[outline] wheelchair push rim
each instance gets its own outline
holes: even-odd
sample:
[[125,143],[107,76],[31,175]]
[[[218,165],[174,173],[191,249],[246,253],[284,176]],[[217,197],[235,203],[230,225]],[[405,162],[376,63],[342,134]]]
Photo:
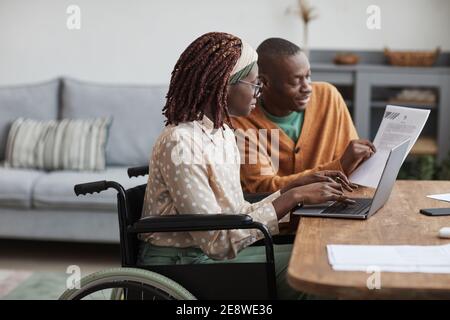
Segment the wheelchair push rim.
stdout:
[[92,295],[90,299],[99,299],[98,292],[111,289],[111,293],[107,295],[102,294],[104,299],[116,299],[125,298],[124,292],[131,290],[134,292],[131,299],[160,300],[195,300],[196,298],[187,290],[179,284],[172,280],[160,274],[147,270],[132,268],[115,268],[97,272],[81,279],[75,288],[66,290],[59,298],[61,300],[79,300],[84,299]]

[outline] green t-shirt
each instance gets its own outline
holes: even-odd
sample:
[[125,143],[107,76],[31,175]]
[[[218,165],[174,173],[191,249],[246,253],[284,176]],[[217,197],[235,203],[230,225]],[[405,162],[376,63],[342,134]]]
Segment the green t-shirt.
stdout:
[[286,116],[282,117],[275,116],[269,113],[263,108],[261,108],[268,119],[278,125],[286,134],[288,136],[295,142],[297,142],[300,135],[303,123],[304,112],[293,112]]

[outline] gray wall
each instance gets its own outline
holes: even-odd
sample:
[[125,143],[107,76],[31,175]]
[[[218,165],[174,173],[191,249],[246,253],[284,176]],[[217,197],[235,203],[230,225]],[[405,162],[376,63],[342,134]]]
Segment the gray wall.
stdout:
[[[255,46],[268,36],[281,36],[298,43],[302,43],[302,27],[298,17],[287,13],[287,7],[296,7],[296,0],[82,0],[0,0],[0,85],[31,82],[49,79],[61,75],[97,81],[160,84],[168,82],[173,65],[181,52],[194,38],[207,31],[227,31],[242,37]],[[445,50],[450,50],[449,23],[450,0],[309,0],[318,9],[319,17],[310,24],[310,47],[317,49],[360,49],[379,50],[386,46],[402,49],[430,49],[439,45]],[[81,30],[69,31],[66,27],[66,7],[72,3],[81,7]],[[366,9],[369,4],[378,4],[381,9],[381,30],[368,30],[366,26],[367,15]]]

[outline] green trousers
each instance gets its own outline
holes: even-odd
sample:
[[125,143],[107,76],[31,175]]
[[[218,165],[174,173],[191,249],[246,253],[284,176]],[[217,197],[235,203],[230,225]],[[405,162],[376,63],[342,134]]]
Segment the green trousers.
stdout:
[[[141,244],[138,263],[144,265],[160,265],[183,264],[197,264],[202,263],[206,264],[219,263],[245,263],[266,262],[265,246],[254,246],[248,247],[239,252],[236,258],[228,260],[214,260],[205,255],[201,249],[197,248],[181,248],[154,246],[143,241]],[[274,245],[275,269],[278,298],[283,300],[304,299],[310,298],[304,293],[296,291],[289,286],[287,282],[287,269],[292,249],[292,244],[286,244],[282,245]]]

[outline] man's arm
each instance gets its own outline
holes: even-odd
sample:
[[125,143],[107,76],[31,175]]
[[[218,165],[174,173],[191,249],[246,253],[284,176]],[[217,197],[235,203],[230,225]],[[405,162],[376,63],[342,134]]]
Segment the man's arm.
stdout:
[[372,154],[377,151],[371,142],[365,139],[359,139],[347,107],[340,93],[334,88],[336,91],[334,100],[339,111],[339,131],[337,136],[339,137],[336,142],[336,147],[335,158],[339,160],[340,170],[346,174],[349,175],[363,162],[372,156]]
[[[335,160],[331,162],[320,165],[314,168],[290,175],[282,176],[278,175],[270,164],[270,157],[265,156],[265,159],[255,164],[251,164],[245,163],[241,164],[241,181],[244,191],[249,193],[268,192],[274,192],[281,189],[300,177],[320,171],[329,170],[335,170],[342,171],[339,160]],[[266,162],[266,166],[262,164]]]

